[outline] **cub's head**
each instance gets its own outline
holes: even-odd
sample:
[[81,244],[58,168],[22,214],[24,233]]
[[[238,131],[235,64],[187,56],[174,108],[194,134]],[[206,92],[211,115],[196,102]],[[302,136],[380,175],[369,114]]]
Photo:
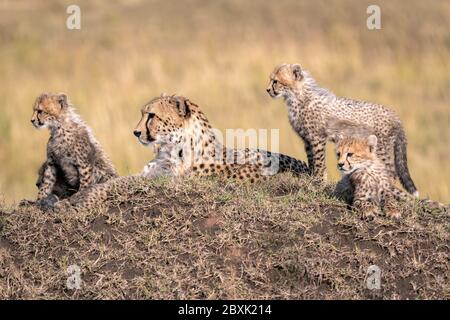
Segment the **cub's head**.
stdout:
[[276,98],[280,97],[289,98],[295,91],[300,89],[303,85],[305,77],[304,72],[301,67],[297,64],[283,64],[276,67],[270,76],[270,80],[269,85],[266,90],[272,98]]
[[377,142],[377,138],[375,135],[371,135],[366,138],[345,137],[337,141],[336,149],[336,153],[338,161],[338,170],[343,174],[349,174],[355,171],[355,170],[363,168],[369,165],[376,157],[375,153]]
[[194,105],[185,97],[177,96],[162,96],[152,100],[141,108],[141,118],[133,133],[143,145],[148,146],[154,143],[168,142],[173,136],[185,127],[187,121],[191,116],[191,112]]
[[68,100],[67,95],[63,93],[56,94],[50,93],[42,93],[36,100],[33,107],[33,114],[31,119],[31,123],[37,128],[40,129],[48,127],[50,128],[60,123],[70,107]]

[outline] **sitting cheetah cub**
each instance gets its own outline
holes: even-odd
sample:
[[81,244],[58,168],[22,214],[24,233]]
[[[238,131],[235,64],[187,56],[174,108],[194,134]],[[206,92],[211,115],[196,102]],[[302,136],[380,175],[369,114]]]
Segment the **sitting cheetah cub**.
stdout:
[[[377,138],[374,134],[367,137],[333,137],[332,141],[337,143],[336,148],[336,153],[338,160],[338,168],[342,175],[342,179],[338,183],[335,190],[335,195],[348,203],[361,212],[365,218],[371,218],[384,212],[386,216],[394,218],[400,218],[401,214],[397,208],[398,206],[397,201],[408,202],[414,202],[417,198],[397,188],[389,174],[383,161],[378,158],[375,152],[377,145]],[[438,207],[446,207],[443,205],[432,201],[424,200],[420,200],[424,203],[430,203],[437,204]]]
[[76,113],[65,94],[43,93],[37,98],[33,107],[32,124],[39,129],[46,128],[50,129],[50,138],[47,145],[47,159],[40,170],[37,184],[39,190],[37,199],[39,204],[43,206],[52,205],[61,197],[69,196],[76,191],[82,190],[99,183],[105,182],[118,175],[110,160],[106,155],[88,127]]
[[411,178],[407,164],[406,141],[406,136],[398,116],[392,111],[382,105],[338,97],[326,89],[319,87],[309,73],[297,64],[284,64],[276,67],[270,77],[270,83],[267,91],[272,98],[283,97],[288,105],[289,115],[289,120],[293,128],[303,140],[308,159],[308,165],[313,174],[326,178],[325,163],[325,150],[327,138],[327,129],[333,122],[344,120],[355,124],[369,127],[378,138],[377,155],[385,163],[387,172],[394,178],[398,177],[406,190],[418,197],[418,192]]

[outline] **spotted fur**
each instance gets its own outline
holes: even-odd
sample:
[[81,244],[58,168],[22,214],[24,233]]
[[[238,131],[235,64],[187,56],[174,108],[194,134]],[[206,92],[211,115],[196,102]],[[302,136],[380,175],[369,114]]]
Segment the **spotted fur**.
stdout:
[[176,178],[191,176],[216,176],[252,182],[258,181],[280,172],[290,171],[296,174],[309,174],[309,169],[305,163],[288,156],[263,150],[239,149],[229,149],[222,145],[218,139],[211,125],[199,107],[187,98],[180,96],[162,96],[152,100],[141,109],[141,119],[134,131],[134,135],[138,138],[141,144],[154,148],[156,156],[144,169],[140,176],[122,177],[100,185],[95,186],[88,192],[71,200],[72,204],[85,207],[91,207],[107,199],[110,190],[119,190],[127,188],[138,179],[151,179],[156,177],[165,176]]
[[117,176],[116,170],[87,125],[79,117],[65,94],[43,93],[37,98],[33,108],[32,124],[39,129],[46,128],[50,129],[50,137],[47,146],[47,158],[40,170],[37,185],[39,190],[38,195],[38,201],[43,201],[52,195],[58,198],[65,198],[80,190],[88,188],[96,184],[105,182],[112,178]]
[[289,120],[292,126],[304,142],[308,160],[308,164],[313,173],[319,176],[326,177],[325,164],[325,149],[327,138],[327,129],[331,122],[342,120],[369,127],[379,139],[377,153],[380,159],[385,163],[389,174],[394,178],[398,177],[406,190],[410,193],[418,196],[418,192],[408,170],[406,148],[407,143],[404,131],[398,116],[391,110],[381,105],[339,97],[326,89],[319,87],[309,73],[297,64],[283,64],[275,68],[270,77],[270,82],[267,92],[273,97],[283,97],[288,105],[289,113]]
[[[59,199],[64,199],[68,198],[74,194],[79,189],[79,185],[71,187],[60,168],[56,167],[55,177],[55,182],[51,191],[51,194],[55,195]],[[36,182],[36,186],[39,190],[43,183],[44,177],[44,173],[48,168],[48,161],[45,161],[40,168],[38,172],[38,178]]]
[[[417,199],[412,195],[397,188],[383,161],[379,159],[376,153],[377,143],[377,137],[372,134],[367,137],[344,137],[337,141],[336,154],[338,161],[338,170],[342,173],[342,178],[338,183],[335,190],[336,196],[342,199],[357,210],[362,213],[364,217],[371,218],[377,215],[385,214],[389,217],[400,218],[401,213],[398,209],[398,202],[415,202]],[[421,204],[434,205],[441,208],[446,208],[445,206],[436,202],[427,200],[421,200]]]

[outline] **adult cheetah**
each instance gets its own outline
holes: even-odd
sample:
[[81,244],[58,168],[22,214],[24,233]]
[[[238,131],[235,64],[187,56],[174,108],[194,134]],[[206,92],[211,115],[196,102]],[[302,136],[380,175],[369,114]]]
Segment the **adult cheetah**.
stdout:
[[96,185],[84,192],[75,195],[68,201],[73,205],[85,208],[90,208],[105,201],[112,191],[117,192],[128,189],[136,180],[149,179],[162,176],[168,176],[176,179],[191,176],[217,176],[246,181],[255,182],[275,174],[288,171],[297,174],[309,174],[309,169],[306,163],[285,155],[257,149],[234,149],[226,148],[218,139],[214,130],[204,114],[197,105],[187,98],[180,96],[161,96],[152,100],[141,109],[141,118],[133,133],[143,145],[153,147],[157,156],[147,165],[139,176],[120,177],[101,184]]

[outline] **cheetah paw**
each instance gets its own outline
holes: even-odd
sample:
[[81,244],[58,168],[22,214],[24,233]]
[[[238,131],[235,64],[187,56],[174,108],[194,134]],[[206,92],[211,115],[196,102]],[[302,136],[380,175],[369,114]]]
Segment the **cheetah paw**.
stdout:
[[55,208],[55,204],[59,201],[59,199],[56,195],[52,194],[47,197],[36,202],[38,203],[36,203],[43,211],[47,211],[52,210]]
[[386,217],[396,219],[400,219],[401,217],[401,212],[397,210],[391,210],[386,212]]
[[378,210],[372,209],[365,211],[362,215],[362,219],[369,221],[373,220],[379,213]]

